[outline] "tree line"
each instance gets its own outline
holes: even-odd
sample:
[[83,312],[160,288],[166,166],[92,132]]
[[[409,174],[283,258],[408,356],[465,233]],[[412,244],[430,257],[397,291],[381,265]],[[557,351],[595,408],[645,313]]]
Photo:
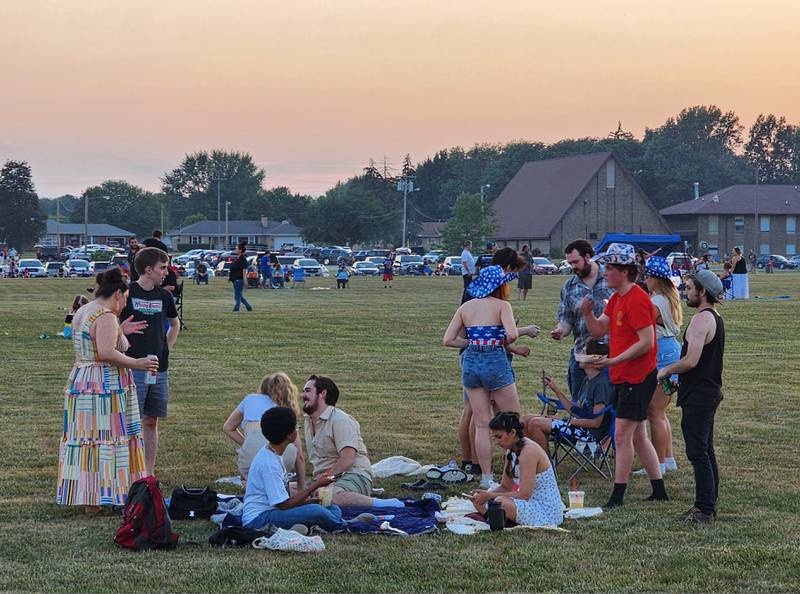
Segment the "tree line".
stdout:
[[[319,243],[356,244],[401,243],[403,196],[397,181],[411,180],[414,190],[409,192],[407,209],[409,236],[414,237],[423,222],[451,220],[459,195],[474,196],[463,204],[474,204],[482,186],[487,207],[480,209],[483,217],[491,215],[490,205],[525,162],[602,151],[613,151],[659,209],[692,198],[692,182],[699,182],[704,193],[739,183],[787,183],[800,184],[800,127],[772,114],[760,115],[746,132],[736,113],[713,106],[688,107],[655,128],[647,128],[641,140],[620,126],[603,138],[587,137],[548,143],[524,140],[443,149],[414,165],[407,155],[398,171],[371,162],[361,171],[317,197],[293,193],[287,187],[264,188],[267,173],[247,153],[215,150],[189,154],[161,179],[161,192],[150,192],[122,180],[109,180],[86,189],[81,196],[60,196],[63,221],[83,222],[84,199],[90,200],[90,222],[106,222],[145,236],[161,225],[162,216],[168,230],[206,219],[217,220],[218,195],[222,219],[228,201],[230,219],[256,219],[263,215],[275,220],[288,220],[298,226],[307,240]],[[8,161],[0,173],[0,239],[17,244],[29,244],[42,233],[45,218],[55,216],[55,199],[38,200],[32,184],[30,168],[23,162]],[[474,222],[484,233],[492,228],[489,219]],[[467,208],[458,212],[461,221]]]

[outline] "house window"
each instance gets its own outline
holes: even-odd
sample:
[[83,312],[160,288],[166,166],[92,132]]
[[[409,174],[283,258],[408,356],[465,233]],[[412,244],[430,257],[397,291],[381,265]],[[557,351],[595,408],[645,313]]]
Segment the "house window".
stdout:
[[791,256],[796,255],[796,244],[794,243],[787,243],[786,246],[786,254],[787,256]]
[[708,218],[708,233],[712,235],[718,235],[719,231],[719,217],[716,215],[709,215]]
[[190,244],[193,245],[199,245],[200,243],[200,237],[198,236],[191,236],[190,239]]
[[796,216],[792,215],[786,216],[786,234],[796,234]]
[[760,218],[760,231],[763,232],[769,232],[770,230],[770,219],[769,215],[765,216],[762,215]]
[[249,236],[248,241],[248,243],[254,245],[254,244],[258,244],[257,237],[258,236]]
[[745,226],[744,216],[738,216],[736,217],[735,218],[735,232],[740,233],[744,232]]
[[589,239],[592,240],[596,240],[597,238],[597,233],[595,232],[590,232],[589,235]]
[[759,254],[762,255],[769,255],[770,253],[770,244],[768,243],[764,243],[760,244]]
[[606,163],[606,188],[610,189],[615,188],[615,176],[616,178],[615,162],[613,159],[609,159]]

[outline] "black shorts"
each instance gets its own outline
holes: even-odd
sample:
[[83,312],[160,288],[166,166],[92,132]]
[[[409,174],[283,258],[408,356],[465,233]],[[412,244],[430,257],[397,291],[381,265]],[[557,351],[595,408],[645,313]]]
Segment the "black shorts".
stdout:
[[637,384],[623,383],[614,385],[614,405],[616,412],[616,417],[622,419],[634,420],[639,422],[647,419],[647,414],[650,403],[657,384],[657,371],[654,369],[645,379],[642,383]]

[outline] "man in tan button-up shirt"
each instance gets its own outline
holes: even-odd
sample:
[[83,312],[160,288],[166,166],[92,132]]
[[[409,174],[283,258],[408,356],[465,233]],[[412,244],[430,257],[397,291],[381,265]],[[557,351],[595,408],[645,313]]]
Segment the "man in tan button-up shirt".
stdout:
[[403,507],[402,502],[396,499],[378,499],[371,497],[373,474],[366,447],[360,433],[360,424],[349,415],[335,406],[339,396],[339,389],[329,377],[312,375],[303,387],[303,410],[306,414],[304,432],[308,458],[312,464],[314,478],[323,474],[341,476],[332,486],[334,504],[345,507]]

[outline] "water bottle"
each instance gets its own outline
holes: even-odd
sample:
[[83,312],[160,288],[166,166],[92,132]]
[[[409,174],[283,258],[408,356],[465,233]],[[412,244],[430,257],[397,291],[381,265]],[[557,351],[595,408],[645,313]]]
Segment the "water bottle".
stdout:
[[503,530],[505,526],[505,512],[499,502],[495,500],[488,501],[487,510],[487,514],[489,526],[491,531]]

